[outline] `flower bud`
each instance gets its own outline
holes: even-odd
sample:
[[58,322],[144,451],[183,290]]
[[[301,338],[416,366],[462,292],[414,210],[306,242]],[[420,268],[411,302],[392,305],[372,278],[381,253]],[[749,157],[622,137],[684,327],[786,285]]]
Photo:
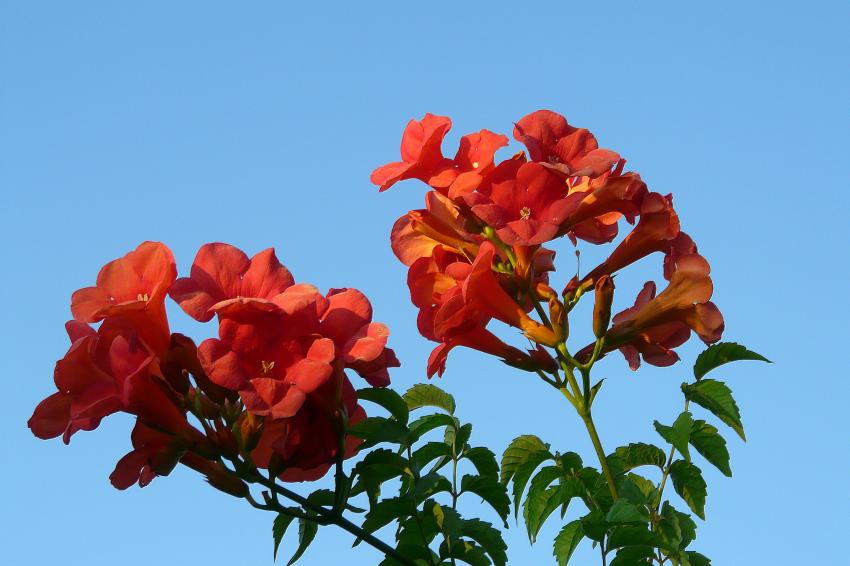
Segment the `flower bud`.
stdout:
[[593,330],[596,337],[600,338],[605,335],[609,325],[611,317],[611,307],[613,299],[614,287],[613,279],[609,275],[605,274],[600,277],[596,282],[595,287],[595,303],[593,313]]

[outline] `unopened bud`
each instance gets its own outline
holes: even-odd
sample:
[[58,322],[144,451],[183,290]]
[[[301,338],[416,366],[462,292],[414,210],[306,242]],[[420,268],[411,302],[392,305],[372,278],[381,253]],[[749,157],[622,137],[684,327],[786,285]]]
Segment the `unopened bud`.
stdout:
[[613,299],[614,289],[614,284],[613,280],[609,275],[605,274],[600,277],[596,282],[595,287],[595,303],[593,313],[593,330],[596,337],[600,338],[605,335],[609,325],[611,317],[611,307]]
[[549,314],[552,327],[560,342],[564,340],[568,337],[568,326],[566,312],[564,306],[556,297],[549,298]]

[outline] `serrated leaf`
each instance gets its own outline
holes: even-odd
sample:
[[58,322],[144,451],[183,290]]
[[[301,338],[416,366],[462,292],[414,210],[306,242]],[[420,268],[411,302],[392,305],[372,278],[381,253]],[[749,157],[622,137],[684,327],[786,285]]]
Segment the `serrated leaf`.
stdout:
[[690,455],[688,447],[689,439],[693,421],[691,413],[686,411],[680,414],[672,426],[661,425],[658,421],[654,421],[654,425],[658,433],[679,452],[684,456],[685,460],[690,461]]
[[439,505],[434,501],[431,511],[432,516],[435,518],[437,525],[447,540],[455,539],[462,534],[463,521],[459,514],[453,508]]
[[472,424],[464,424],[458,429],[451,427],[447,427],[444,436],[444,440],[447,445],[452,446],[457,454],[463,451],[471,435],[472,429]]
[[659,542],[659,537],[654,533],[650,531],[646,525],[626,525],[611,530],[608,539],[607,548],[612,549],[633,546],[657,546]]
[[697,552],[692,551],[688,551],[684,554],[686,555],[691,566],[711,566],[711,560],[707,557]]
[[276,560],[278,549],[283,537],[289,526],[293,522],[294,517],[281,512],[275,519],[273,525],[273,530],[274,550],[273,559]]
[[722,382],[711,379],[704,379],[694,384],[682,383],[682,390],[687,399],[708,410],[729,426],[740,436],[742,440],[746,440],[738,408],[732,396],[731,390]]
[[490,566],[492,562],[481,547],[463,539],[458,539],[450,542],[445,540],[440,549],[440,558],[452,560],[452,562],[441,562],[441,564],[452,564],[458,561],[475,566]]
[[369,417],[349,427],[349,434],[358,438],[363,439],[364,442],[360,445],[360,450],[364,450],[379,443],[388,443],[403,444],[409,432],[406,427],[398,421],[381,417]]
[[549,445],[544,443],[541,439],[533,435],[524,435],[514,439],[506,449],[502,456],[500,481],[506,485],[514,475],[516,471],[522,464],[526,462],[531,454],[539,452],[544,452],[548,453]]
[[450,415],[442,414],[432,414],[423,416],[411,422],[408,427],[409,431],[407,442],[411,445],[427,433],[441,427],[455,427],[457,423],[456,419]]
[[421,477],[416,483],[413,494],[414,500],[417,504],[438,493],[451,493],[452,489],[451,482],[446,478],[433,472]]
[[694,366],[694,375],[698,381],[710,371],[720,366],[729,362],[741,360],[749,360],[760,361],[771,363],[767,358],[755,352],[749,350],[745,347],[736,343],[730,342],[720,342],[709,347],[698,356]]
[[513,496],[515,517],[518,516],[519,506],[527,483],[538,466],[545,461],[554,457],[547,450],[529,454],[527,459],[518,467],[513,476],[513,488],[512,492]]
[[620,447],[615,450],[615,456],[619,459],[624,472],[628,472],[637,467],[644,466],[654,466],[663,469],[666,461],[666,455],[662,449],[654,445],[643,443],[633,443],[626,446]]
[[409,409],[404,399],[397,393],[391,389],[374,387],[362,389],[357,391],[357,395],[358,399],[373,402],[383,407],[401,424],[406,425],[409,418]]
[[410,411],[426,406],[439,408],[444,410],[450,414],[454,414],[456,406],[453,396],[434,385],[430,384],[417,384],[408,390],[403,397]]
[[610,563],[610,566],[647,566],[651,563],[646,560],[654,556],[654,549],[649,546],[632,546],[619,549],[614,558]]
[[464,475],[461,481],[461,493],[473,493],[479,496],[492,507],[507,526],[506,520],[509,513],[510,505],[510,501],[505,486],[492,476]]
[[461,531],[462,535],[471,539],[479,544],[491,558],[495,566],[505,566],[507,563],[507,546],[503,540],[500,532],[490,524],[476,519],[464,520]]
[[295,553],[286,566],[291,566],[294,564],[300,559],[315,537],[318,530],[318,524],[314,521],[307,519],[299,519],[299,545]]
[[675,490],[689,506],[694,513],[702,519],[705,520],[704,511],[705,501],[707,493],[707,487],[699,468],[692,464],[683,460],[677,460],[670,465],[670,475]]
[[[442,458],[444,463],[451,460],[451,448],[445,442],[433,441],[425,444],[412,453],[411,458],[411,464],[420,471],[431,462],[436,459]],[[439,465],[430,471],[435,471],[440,467]]]
[[564,471],[568,473],[572,472],[576,472],[582,469],[583,465],[581,457],[577,454],[573,452],[566,452],[566,453],[558,455],[557,460]]
[[465,450],[461,457],[470,461],[476,469],[479,475],[487,477],[492,477],[498,479],[499,471],[499,467],[493,452],[487,448],[483,447],[474,447]]
[[586,537],[597,542],[604,540],[610,526],[604,519],[604,514],[599,508],[594,508],[587,514],[581,518],[583,532]]
[[618,491],[621,497],[626,499],[633,503],[640,505],[646,504],[655,490],[655,485],[649,480],[643,477],[633,473],[629,473],[618,483]]
[[679,518],[679,514],[669,503],[665,501],[660,512],[660,518],[656,523],[656,530],[665,544],[665,548],[673,550],[678,550],[681,546],[683,538],[683,533]]
[[399,518],[411,514],[413,510],[410,500],[407,498],[400,498],[396,497],[382,500],[372,507],[366,516],[366,518],[362,525],[362,529],[367,532],[371,533]]
[[605,516],[605,521],[611,524],[626,523],[645,523],[649,522],[649,516],[647,510],[642,506],[637,505],[623,498],[615,501]]
[[[386,449],[377,449],[370,452],[355,466],[352,477],[358,479],[358,484],[353,491],[354,494],[358,493],[357,487],[363,487],[373,505],[380,493],[380,486],[388,480],[411,473],[409,461],[394,451]],[[333,503],[333,495],[331,491],[331,503]]]
[[677,516],[682,535],[682,541],[680,547],[685,549],[696,537],[696,533],[697,525],[691,517],[691,515],[675,510],[674,511]]
[[690,436],[690,443],[707,461],[719,469],[724,475],[729,476],[733,475],[729,464],[730,458],[725,439],[721,436],[716,428],[702,420],[695,420],[693,423]]
[[562,492],[560,485],[550,489],[549,487],[552,482],[563,477],[564,470],[557,466],[548,466],[543,468],[534,476],[529,485],[528,493],[523,504],[523,514],[530,542],[534,543],[542,525],[551,513],[564,502],[560,496]]
[[584,536],[582,528],[582,524],[580,520],[575,520],[564,526],[555,538],[553,548],[553,554],[556,559],[558,566],[567,566],[570,558],[578,545]]

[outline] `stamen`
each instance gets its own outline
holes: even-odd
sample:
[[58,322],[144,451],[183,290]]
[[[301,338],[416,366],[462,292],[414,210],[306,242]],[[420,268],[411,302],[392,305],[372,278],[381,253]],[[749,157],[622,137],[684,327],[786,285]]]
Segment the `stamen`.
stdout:
[[531,214],[531,210],[528,206],[524,207],[520,210],[520,218],[523,220],[527,220],[530,218]]
[[479,167],[479,161],[478,163],[477,161],[472,163],[473,168],[476,169]]
[[137,295],[137,301],[141,301],[148,302],[150,299],[148,294],[147,293],[141,294],[141,293]]
[[269,362],[267,361],[261,361],[262,374],[267,375],[271,372],[275,365],[274,361]]

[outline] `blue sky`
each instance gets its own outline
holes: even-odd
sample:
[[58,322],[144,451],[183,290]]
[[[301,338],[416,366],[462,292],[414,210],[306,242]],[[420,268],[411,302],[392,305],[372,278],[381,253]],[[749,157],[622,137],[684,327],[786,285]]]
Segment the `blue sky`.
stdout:
[[[398,389],[423,380],[429,344],[417,335],[402,266],[391,255],[387,234],[395,218],[422,203],[423,187],[409,182],[380,195],[367,179],[373,167],[395,159],[405,121],[428,112],[450,115],[455,125],[446,147],[450,154],[460,134],[485,128],[510,134],[511,122],[538,108],[552,108],[595,133],[603,146],[620,151],[656,192],[673,192],[683,224],[712,264],[716,301],[726,315],[726,339],[743,342],[777,362],[772,366],[740,363],[717,374],[735,390],[748,434],[747,445],[729,436],[734,476],[730,480],[704,466],[709,485],[707,517],[695,546],[722,564],[835,564],[847,525],[846,365],[843,361],[848,279],[848,185],[838,172],[846,163],[850,86],[847,2],[444,2],[412,3],[152,2],[0,2],[0,235],[3,245],[1,372],[8,396],[1,418],[8,441],[0,471],[5,498],[0,515],[0,561],[8,565],[77,564],[216,564],[271,564],[270,517],[211,489],[185,469],[142,490],[114,491],[106,478],[128,446],[129,418],[108,418],[96,432],[76,435],[70,447],[33,438],[24,424],[34,405],[52,389],[52,364],[68,348],[63,329],[72,290],[91,284],[100,266],[150,238],[171,245],[185,274],[199,244],[228,241],[252,253],[272,245],[298,279],[323,287],[357,286],[373,300],[377,319],[389,323],[403,367],[393,374]],[[501,451],[516,433],[536,433],[560,450],[573,449],[592,459],[591,447],[572,409],[543,385],[475,352],[455,352],[440,384],[456,396],[461,417],[475,424],[473,439]],[[679,388],[700,345],[690,343],[679,366],[631,373],[617,355],[599,367],[608,379],[595,409],[606,448],[637,440],[656,441],[651,420],[673,421],[681,406]],[[366,549],[349,551],[349,535],[326,528],[302,563],[372,565],[378,558]],[[553,521],[531,548],[521,525],[508,530],[511,565],[550,564]],[[659,272],[658,261],[646,261],[622,287],[633,290]],[[208,332],[173,310],[172,326],[201,338]],[[587,546],[577,553],[576,564],[598,563]],[[570,251],[563,247],[563,274],[572,271]],[[617,306],[625,306],[634,294],[622,292]]]

